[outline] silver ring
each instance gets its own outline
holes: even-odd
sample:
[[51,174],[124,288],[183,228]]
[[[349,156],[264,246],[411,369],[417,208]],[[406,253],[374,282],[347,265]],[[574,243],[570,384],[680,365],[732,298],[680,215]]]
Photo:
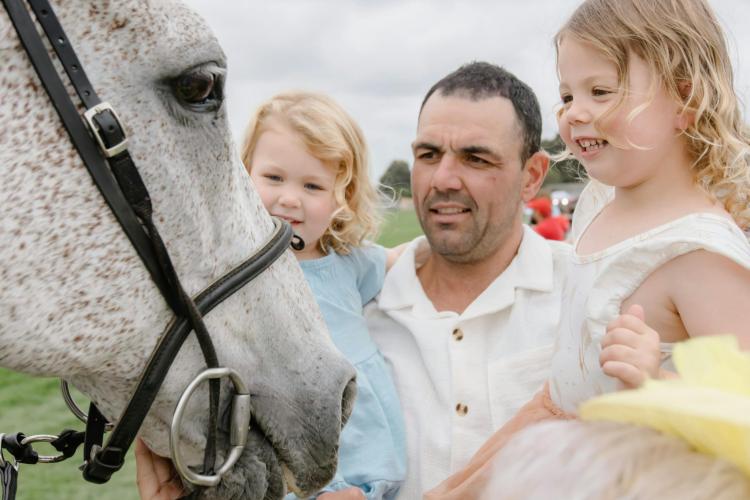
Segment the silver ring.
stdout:
[[[56,435],[36,435],[26,436],[20,443],[21,447],[31,443],[40,442],[50,443],[58,439],[60,437]],[[61,454],[60,455],[54,456],[38,455],[38,463],[54,463],[62,461],[68,458]]]
[[[246,445],[250,418],[250,396],[246,387],[238,373],[229,367],[207,369],[200,373],[186,388],[177,404],[173,417],[170,432],[170,450],[173,462],[178,473],[187,481],[195,485],[212,487],[218,485],[223,475],[227,473],[239,459]],[[225,461],[213,476],[196,473],[187,466],[183,460],[179,450],[180,429],[184,413],[190,398],[200,383],[210,379],[215,379],[228,377],[233,384],[235,392],[232,398],[230,434],[230,451]]]
[[[67,381],[60,379],[60,389],[64,400],[66,404],[71,411],[79,420],[85,424],[87,424],[88,416],[77,404],[74,400],[70,392],[69,385]],[[114,428],[114,424],[108,422],[105,426],[105,432],[110,432]]]

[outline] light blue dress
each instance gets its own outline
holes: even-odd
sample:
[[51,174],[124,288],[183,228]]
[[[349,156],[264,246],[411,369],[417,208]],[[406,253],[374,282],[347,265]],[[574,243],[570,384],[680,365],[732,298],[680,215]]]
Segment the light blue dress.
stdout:
[[[340,255],[333,252],[319,259],[299,261],[319,305],[335,345],[357,370],[357,397],[352,413],[342,432],[340,440],[338,469],[332,482],[317,494],[356,486],[363,490],[367,499],[393,499],[406,476],[406,454],[403,418],[396,390],[388,367],[369,334],[363,314],[363,306],[378,294],[384,282],[386,253],[384,248],[377,246],[354,247],[349,255]],[[288,494],[285,500],[297,499],[296,495]]]

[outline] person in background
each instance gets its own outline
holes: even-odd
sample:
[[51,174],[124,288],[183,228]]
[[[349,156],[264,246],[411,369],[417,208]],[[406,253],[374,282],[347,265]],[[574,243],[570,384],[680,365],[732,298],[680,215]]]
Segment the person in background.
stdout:
[[536,232],[546,239],[557,241],[564,241],[569,225],[568,221],[563,215],[552,216],[552,203],[550,197],[540,196],[526,203],[526,207],[532,211],[531,220],[531,225]]

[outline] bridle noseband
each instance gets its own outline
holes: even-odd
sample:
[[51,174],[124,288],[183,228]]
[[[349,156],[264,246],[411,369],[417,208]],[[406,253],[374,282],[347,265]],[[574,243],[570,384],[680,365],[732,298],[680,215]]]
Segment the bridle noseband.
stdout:
[[[83,477],[90,482],[104,483],[119,469],[177,354],[190,332],[195,331],[208,368],[190,384],[178,404],[173,421],[170,444],[175,464],[184,479],[200,486],[215,486],[238,459],[246,443],[250,414],[249,394],[239,374],[228,368],[219,368],[219,361],[202,317],[269,267],[289,246],[294,236],[288,223],[274,219],[274,230],[265,243],[251,257],[199,294],[194,300],[184,291],[165,246],[153,222],[150,196],[127,149],[127,140],[120,121],[111,105],[99,99],[47,0],[26,0],[46,35],[86,111],[82,117],[69,97],[23,0],[3,0],[3,4],[38,75],[73,143],[96,185],[137,252],[175,317],[159,340],[124,411],[113,427],[109,439],[103,444],[106,420],[92,402],[87,416],[79,411],[78,417],[86,421],[86,431],[57,436],[60,440],[59,446],[53,442],[66,458],[74,453],[79,444],[84,444]],[[208,379],[210,391],[209,426],[202,475],[191,471],[180,458],[178,443],[180,423],[187,401],[199,383]],[[231,449],[226,460],[214,475],[220,384],[221,377],[228,377],[234,386],[230,440]],[[0,434],[0,467],[7,463],[2,457],[3,448],[12,453],[18,463],[36,462],[27,446],[36,441],[51,441],[52,436],[24,436],[20,433],[13,436]],[[291,244],[298,249],[303,243],[298,240]]]

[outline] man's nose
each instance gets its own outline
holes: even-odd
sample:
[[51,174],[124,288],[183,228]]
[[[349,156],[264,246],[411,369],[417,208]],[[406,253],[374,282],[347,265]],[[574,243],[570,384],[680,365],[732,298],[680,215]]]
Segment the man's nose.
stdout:
[[431,186],[438,191],[444,192],[452,190],[456,191],[461,189],[462,185],[460,174],[460,161],[456,156],[450,153],[447,153],[442,156],[439,163],[433,173]]

